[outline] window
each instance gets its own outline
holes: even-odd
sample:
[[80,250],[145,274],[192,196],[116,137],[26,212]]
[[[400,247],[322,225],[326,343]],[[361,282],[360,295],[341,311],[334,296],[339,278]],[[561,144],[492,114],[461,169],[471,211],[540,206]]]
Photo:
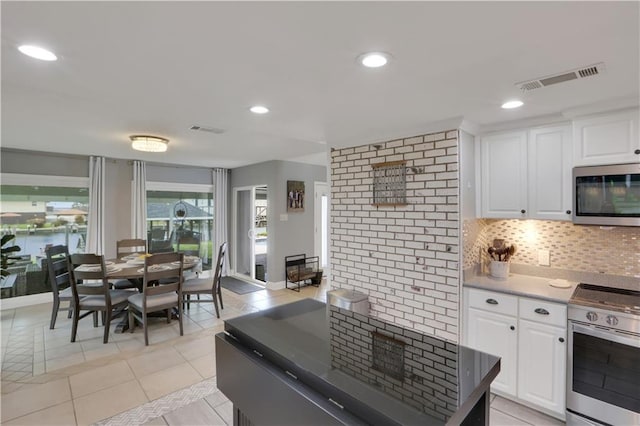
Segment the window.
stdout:
[[71,254],[85,250],[89,196],[87,178],[76,178],[49,176],[3,174],[0,189],[0,231],[3,235],[12,234],[16,237],[10,244],[19,246],[21,251],[14,253],[16,257],[7,269],[9,273],[17,276],[11,288],[3,289],[2,298],[47,292],[52,291],[46,277],[45,249],[51,245],[67,245]]
[[211,269],[215,250],[212,246],[213,220],[213,197],[212,188],[207,185],[188,185],[152,182],[147,182],[147,221],[148,245],[150,253],[166,251],[178,251],[187,254],[201,257],[204,270]]

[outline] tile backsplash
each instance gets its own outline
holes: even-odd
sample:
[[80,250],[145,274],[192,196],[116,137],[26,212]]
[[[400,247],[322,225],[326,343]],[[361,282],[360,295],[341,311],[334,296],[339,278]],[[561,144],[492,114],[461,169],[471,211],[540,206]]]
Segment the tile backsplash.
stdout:
[[507,243],[516,243],[518,251],[512,259],[512,263],[534,266],[538,266],[538,250],[548,250],[550,254],[550,268],[632,277],[640,278],[640,227],[615,227],[583,226],[561,221],[476,219],[463,222],[464,247],[464,268],[467,269],[479,263],[488,262],[487,247],[494,238],[503,238]]

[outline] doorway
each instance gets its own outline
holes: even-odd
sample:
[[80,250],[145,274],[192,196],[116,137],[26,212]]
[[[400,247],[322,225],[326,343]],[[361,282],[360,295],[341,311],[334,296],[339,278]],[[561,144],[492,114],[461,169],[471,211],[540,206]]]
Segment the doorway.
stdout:
[[268,239],[268,206],[267,202],[268,196],[268,190],[266,185],[234,188],[234,220],[233,233],[235,250],[233,254],[234,272],[239,278],[265,285],[268,277],[267,261]]
[[328,259],[329,233],[329,188],[327,183],[323,182],[314,182],[314,194],[315,198],[314,209],[314,248],[315,256],[318,256],[320,261],[320,267],[326,271],[325,276],[328,274],[329,263]]

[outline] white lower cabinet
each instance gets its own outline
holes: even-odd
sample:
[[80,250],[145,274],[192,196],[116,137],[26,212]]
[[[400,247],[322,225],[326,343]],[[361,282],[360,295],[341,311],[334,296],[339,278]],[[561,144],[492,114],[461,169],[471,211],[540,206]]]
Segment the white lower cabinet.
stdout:
[[566,305],[478,289],[465,288],[464,344],[472,348],[501,357],[501,371],[490,387],[493,392],[533,407],[563,420],[565,419],[566,356]]
[[484,311],[473,308],[469,308],[467,317],[469,322],[469,336],[468,345],[475,349],[501,357],[501,370],[499,374],[494,380],[491,386],[492,390],[512,394],[516,394],[516,383],[517,365],[515,361],[517,354],[517,335],[515,331],[516,318]]
[[565,408],[566,362],[566,328],[558,327],[520,319],[519,323],[518,350],[518,397],[554,412],[564,414]]

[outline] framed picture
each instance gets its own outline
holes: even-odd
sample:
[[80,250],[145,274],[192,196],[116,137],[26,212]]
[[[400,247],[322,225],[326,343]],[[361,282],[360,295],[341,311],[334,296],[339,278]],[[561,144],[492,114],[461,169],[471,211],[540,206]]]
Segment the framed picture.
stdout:
[[287,181],[287,212],[303,212],[305,204],[305,186],[304,181]]

